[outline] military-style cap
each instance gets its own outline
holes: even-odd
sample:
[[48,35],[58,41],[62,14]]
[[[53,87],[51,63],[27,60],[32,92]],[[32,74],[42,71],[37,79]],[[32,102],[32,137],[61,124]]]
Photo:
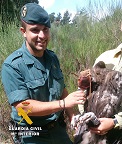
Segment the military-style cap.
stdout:
[[21,20],[22,20],[28,24],[41,24],[46,26],[50,28],[50,19],[48,14],[41,6],[36,3],[28,3],[24,5],[21,9],[21,17],[20,15]]

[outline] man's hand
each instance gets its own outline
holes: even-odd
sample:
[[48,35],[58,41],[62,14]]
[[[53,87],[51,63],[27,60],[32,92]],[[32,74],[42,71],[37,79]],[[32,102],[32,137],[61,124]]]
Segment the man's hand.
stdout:
[[112,118],[99,118],[100,122],[100,125],[97,127],[92,127],[90,128],[91,132],[101,135],[103,135],[107,133],[108,131],[114,127],[114,122]]
[[80,90],[78,91],[76,91],[71,93],[64,99],[65,103],[65,108],[70,108],[75,106],[76,105],[80,104],[84,104],[84,103],[86,100],[85,96],[84,91]]

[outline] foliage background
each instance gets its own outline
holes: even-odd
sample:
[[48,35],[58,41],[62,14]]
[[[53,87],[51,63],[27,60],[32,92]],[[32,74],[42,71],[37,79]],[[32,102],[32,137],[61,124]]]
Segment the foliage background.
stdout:
[[[61,64],[61,68],[64,74],[65,80],[69,93],[77,89],[76,78],[70,73],[76,73],[80,70],[84,70],[84,69],[92,67],[95,60],[101,53],[107,50],[115,48],[121,43],[122,37],[121,27],[122,15],[122,3],[120,0],[120,3],[116,3],[116,6],[111,4],[108,8],[109,14],[101,18],[99,16],[95,17],[93,14],[95,6],[93,5],[89,5],[89,9],[80,9],[77,13],[71,24],[70,22],[70,16],[67,10],[63,16],[59,13],[55,18],[55,14],[53,11],[50,15],[51,21],[51,40],[49,44],[48,48],[52,50],[57,54]],[[2,64],[6,57],[15,50],[19,48],[24,40],[22,36],[19,31],[19,15],[18,15],[20,8],[23,4],[28,1],[10,0],[0,0],[1,7],[0,8],[0,20],[1,18],[0,25],[0,69],[1,71]],[[2,84],[0,82],[0,142],[5,141],[2,143],[10,143],[10,134],[6,135],[7,131],[7,125],[10,118],[10,107],[7,101]],[[72,140],[72,132],[68,126],[68,132]],[[8,5],[4,5],[6,1]]]

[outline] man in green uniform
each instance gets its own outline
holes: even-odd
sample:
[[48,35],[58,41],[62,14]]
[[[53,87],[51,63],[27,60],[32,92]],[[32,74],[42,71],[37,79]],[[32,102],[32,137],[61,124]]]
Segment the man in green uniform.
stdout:
[[[12,121],[12,125],[15,129],[14,139],[15,143],[26,144],[70,144],[72,143],[67,134],[65,124],[62,118],[62,111],[66,110],[65,111],[68,116],[70,121],[74,115],[72,108],[76,105],[82,103],[82,100],[86,101],[85,100],[83,91],[77,91],[72,93],[68,95],[68,93],[65,87],[62,71],[61,71],[58,59],[54,52],[46,48],[50,39],[50,22],[48,13],[40,6],[35,3],[28,3],[21,8],[21,26],[20,30],[25,39],[25,41],[21,47],[10,55],[4,62],[2,68],[2,80],[4,87],[8,100],[12,107],[12,111],[11,115]],[[34,136],[35,132],[39,131],[38,135]],[[16,130],[19,127],[23,127],[18,129]]]

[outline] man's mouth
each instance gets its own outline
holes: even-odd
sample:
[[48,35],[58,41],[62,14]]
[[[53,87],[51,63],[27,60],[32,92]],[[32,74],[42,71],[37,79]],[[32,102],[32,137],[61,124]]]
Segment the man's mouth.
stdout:
[[37,41],[37,44],[40,45],[45,45],[46,41]]

